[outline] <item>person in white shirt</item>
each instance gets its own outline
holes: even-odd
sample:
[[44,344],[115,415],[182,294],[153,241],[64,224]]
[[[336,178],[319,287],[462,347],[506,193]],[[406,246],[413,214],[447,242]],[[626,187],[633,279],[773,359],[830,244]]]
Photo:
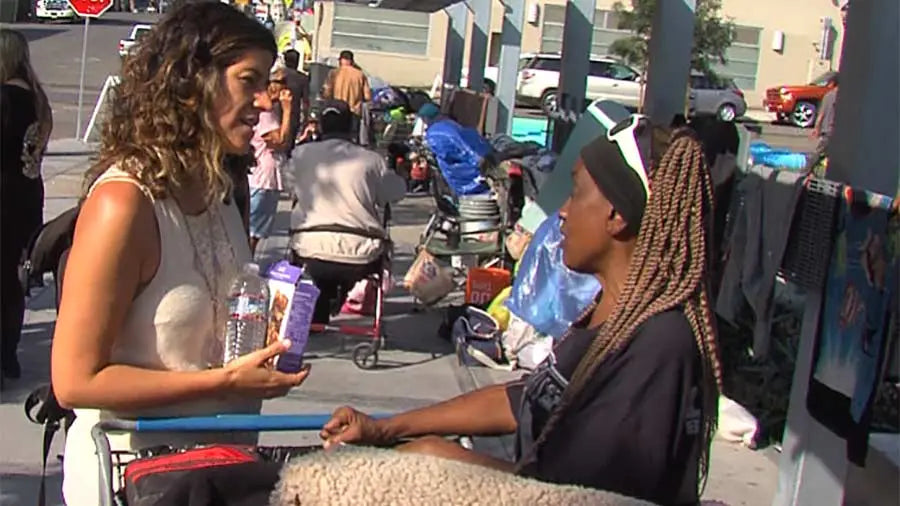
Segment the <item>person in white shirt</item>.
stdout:
[[291,215],[291,247],[293,264],[302,265],[321,291],[313,319],[314,323],[327,323],[355,283],[380,269],[382,256],[389,245],[380,215],[388,204],[398,201],[405,195],[405,183],[401,177],[389,170],[382,155],[351,142],[352,117],[346,102],[334,101],[326,104],[320,118],[322,140],[301,145],[295,149],[290,167],[285,173],[286,188],[293,193],[296,202]]

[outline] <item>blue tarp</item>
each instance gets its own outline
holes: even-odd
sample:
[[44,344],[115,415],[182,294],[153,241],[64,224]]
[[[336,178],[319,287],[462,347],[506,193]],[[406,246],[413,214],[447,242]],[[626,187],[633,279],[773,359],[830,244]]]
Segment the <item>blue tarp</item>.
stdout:
[[458,196],[488,193],[489,189],[481,176],[479,167],[484,157],[492,151],[491,145],[476,130],[463,127],[454,121],[445,119],[432,124],[427,130],[425,136],[428,145],[435,157],[444,178]]

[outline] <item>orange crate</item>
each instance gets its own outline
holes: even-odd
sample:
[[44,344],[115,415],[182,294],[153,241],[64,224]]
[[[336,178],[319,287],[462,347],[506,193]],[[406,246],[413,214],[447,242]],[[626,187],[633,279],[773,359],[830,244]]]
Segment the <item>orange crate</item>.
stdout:
[[477,267],[469,269],[467,277],[465,296],[466,303],[482,307],[486,306],[505,288],[511,284],[511,272],[505,269],[495,268],[484,268]]

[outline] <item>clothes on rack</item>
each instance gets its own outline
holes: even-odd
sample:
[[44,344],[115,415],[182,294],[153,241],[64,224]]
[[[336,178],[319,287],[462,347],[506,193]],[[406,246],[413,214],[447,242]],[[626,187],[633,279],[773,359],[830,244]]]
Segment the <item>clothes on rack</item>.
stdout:
[[851,192],[840,202],[828,275],[823,294],[823,302],[816,341],[814,362],[807,403],[813,417],[847,441],[848,458],[860,465],[864,464],[867,446],[869,421],[876,388],[882,377],[883,367],[892,337],[896,339],[898,305],[898,283],[900,279],[900,218],[890,218],[888,208],[871,207],[864,192]]
[[734,324],[747,304],[754,315],[753,347],[754,357],[763,358],[768,354],[770,330],[774,307],[774,290],[776,279],[788,241],[794,212],[799,200],[806,174],[789,171],[780,171],[765,167],[754,167],[738,185],[736,198],[744,199],[734,219],[734,227],[726,253],[726,262],[716,302],[716,313]]

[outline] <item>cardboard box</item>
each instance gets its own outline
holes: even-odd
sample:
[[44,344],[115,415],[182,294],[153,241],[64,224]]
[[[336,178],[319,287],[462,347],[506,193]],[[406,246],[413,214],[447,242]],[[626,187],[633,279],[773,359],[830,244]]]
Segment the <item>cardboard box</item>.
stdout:
[[318,288],[310,281],[301,279],[302,269],[291,264],[287,261],[281,261],[272,265],[267,274],[270,295],[269,314],[269,321],[267,329],[267,346],[278,340],[290,339],[291,345],[290,349],[275,359],[275,368],[281,372],[290,373],[298,372],[302,365],[302,359],[308,340],[311,322],[319,292]]
[[511,284],[511,274],[507,269],[477,267],[469,269],[467,277],[465,296],[466,303],[478,306],[483,308],[489,305],[500,292]]

